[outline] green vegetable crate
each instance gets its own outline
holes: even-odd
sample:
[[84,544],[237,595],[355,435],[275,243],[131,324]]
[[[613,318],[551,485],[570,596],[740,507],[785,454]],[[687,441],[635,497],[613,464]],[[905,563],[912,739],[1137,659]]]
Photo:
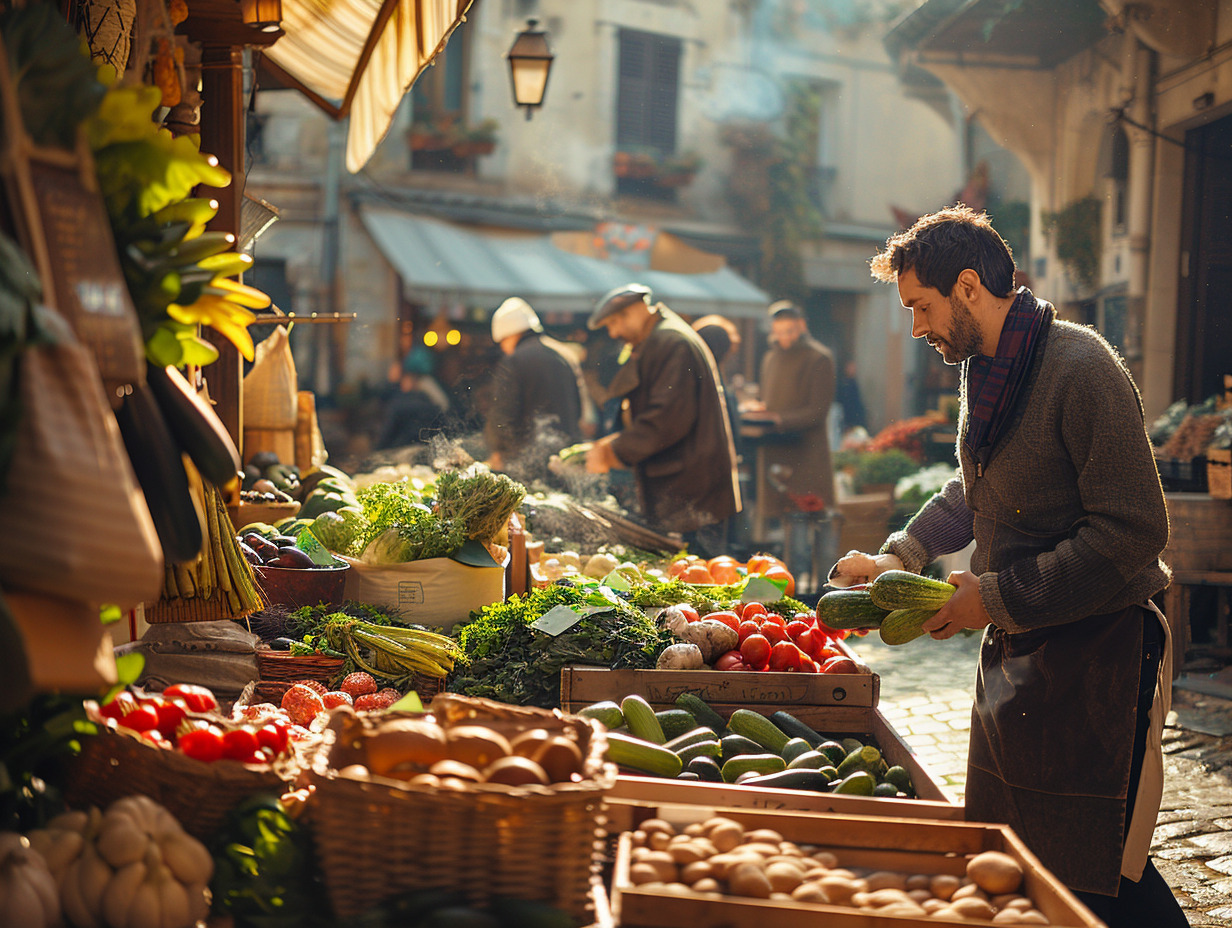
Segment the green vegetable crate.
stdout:
[[[670,705],[682,692],[693,692],[708,702],[736,704],[750,707],[827,706],[876,707],[879,696],[879,676],[869,671],[847,674],[822,674],[703,670],[610,670],[604,667],[569,665],[561,669],[561,708],[571,712],[602,700],[619,700],[625,695],[636,692],[652,703]],[[839,649],[862,665],[846,645],[840,642]]]
[[[1026,847],[1010,827],[995,824],[945,821],[902,820],[893,818],[774,811],[689,808],[657,802],[646,802],[630,807],[625,824],[637,826],[651,818],[666,820],[679,829],[708,818],[715,812],[740,823],[746,831],[769,828],[796,845],[809,845],[833,852],[841,867],[861,868],[886,873],[963,876],[969,858],[986,851],[997,851],[1015,860],[1023,874],[1021,892],[1057,928],[1104,928],[1104,923],[1094,916]],[[956,917],[912,917],[826,903],[804,902],[789,898],[762,898],[666,889],[664,883],[636,885],[631,877],[633,846],[628,829],[620,836],[612,882],[611,905],[613,919],[624,928],[766,928],[816,928],[903,928],[928,925],[947,926],[990,924]]]
[[[629,827],[626,805],[650,802],[732,808],[787,810],[941,820],[963,820],[964,808],[945,793],[938,780],[876,707],[805,706],[778,706],[806,725],[831,737],[850,736],[877,747],[887,765],[902,767],[909,775],[916,798],[846,794],[799,789],[743,785],[621,774],[608,794],[611,831]],[[709,706],[726,721],[736,709],[750,707],[712,702]],[[660,710],[676,706],[652,701],[653,709]],[[769,707],[763,707],[763,713],[769,715]]]

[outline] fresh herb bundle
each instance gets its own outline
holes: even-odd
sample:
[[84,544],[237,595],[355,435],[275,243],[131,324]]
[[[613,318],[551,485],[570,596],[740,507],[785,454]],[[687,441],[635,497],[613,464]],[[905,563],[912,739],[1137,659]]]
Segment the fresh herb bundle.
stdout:
[[475,466],[465,472],[451,471],[439,474],[435,484],[436,513],[438,517],[461,523],[465,528],[466,537],[484,542],[492,542],[507,525],[510,517],[522,502],[526,494],[525,487],[504,474],[493,473],[485,467]]
[[370,563],[387,564],[449,555],[466,541],[465,525],[462,521],[434,513],[422,494],[407,480],[390,483],[375,483],[359,491],[357,496],[367,519],[367,525],[352,542],[350,553]]

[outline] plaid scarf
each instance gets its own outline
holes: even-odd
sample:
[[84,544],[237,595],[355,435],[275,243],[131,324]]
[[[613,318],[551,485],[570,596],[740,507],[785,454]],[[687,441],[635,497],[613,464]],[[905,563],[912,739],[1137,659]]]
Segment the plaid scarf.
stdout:
[[1021,287],[1009,310],[1000,335],[995,356],[976,355],[963,362],[967,411],[967,425],[964,443],[978,464],[977,475],[981,475],[994,445],[1007,424],[1031,364],[1035,348],[1044,338],[1055,312],[1050,304],[1037,300],[1027,287]]

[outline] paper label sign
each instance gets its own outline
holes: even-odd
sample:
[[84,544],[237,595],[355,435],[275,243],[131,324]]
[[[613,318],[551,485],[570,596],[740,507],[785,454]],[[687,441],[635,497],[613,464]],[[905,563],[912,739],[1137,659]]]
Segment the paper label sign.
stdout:
[[584,618],[597,613],[611,611],[608,607],[602,606],[583,607],[575,609],[565,605],[557,605],[545,613],[538,619],[531,623],[531,627],[554,637],[566,632]]
[[755,576],[748,581],[740,597],[741,602],[756,602],[767,603],[776,602],[784,597],[786,582],[784,581],[782,586],[764,578]]

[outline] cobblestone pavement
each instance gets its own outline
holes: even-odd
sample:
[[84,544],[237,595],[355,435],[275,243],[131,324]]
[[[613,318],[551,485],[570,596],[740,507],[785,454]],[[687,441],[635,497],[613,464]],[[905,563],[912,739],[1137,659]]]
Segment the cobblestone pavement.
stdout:
[[[1173,706],[1164,732],[1165,788],[1151,850],[1157,867],[1177,895],[1193,928],[1232,925],[1232,701],[1174,687]],[[924,637],[902,647],[888,647],[875,637],[849,639],[853,649],[880,677],[880,704],[882,713],[951,797],[960,802],[964,791],[967,743],[980,636],[970,633],[943,642]]]

